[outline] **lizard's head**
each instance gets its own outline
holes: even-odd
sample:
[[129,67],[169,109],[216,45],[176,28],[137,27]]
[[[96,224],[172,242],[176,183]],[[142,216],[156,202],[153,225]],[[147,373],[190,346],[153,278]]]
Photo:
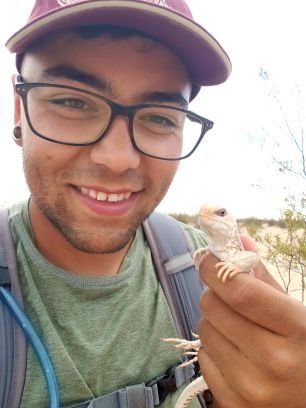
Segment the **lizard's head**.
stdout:
[[213,238],[220,236],[225,236],[231,233],[237,228],[236,221],[234,217],[224,207],[215,205],[208,205],[208,204],[201,207],[198,220],[201,230],[207,233],[207,235]]

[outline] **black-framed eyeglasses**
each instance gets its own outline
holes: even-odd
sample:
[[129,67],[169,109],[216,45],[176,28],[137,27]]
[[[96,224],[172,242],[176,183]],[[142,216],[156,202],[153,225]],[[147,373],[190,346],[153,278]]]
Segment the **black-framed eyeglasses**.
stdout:
[[180,160],[189,157],[195,150],[203,138],[206,132],[213,127],[213,122],[190,111],[178,107],[161,104],[146,104],[122,105],[93,92],[59,84],[37,83],[28,83],[22,82],[21,77],[17,75],[15,86],[16,92],[22,99],[27,120],[32,132],[43,139],[59,144],[77,146],[86,146],[95,144],[103,138],[111,127],[114,120],[118,115],[128,117],[128,122],[130,139],[135,149],[145,155],[162,160]]

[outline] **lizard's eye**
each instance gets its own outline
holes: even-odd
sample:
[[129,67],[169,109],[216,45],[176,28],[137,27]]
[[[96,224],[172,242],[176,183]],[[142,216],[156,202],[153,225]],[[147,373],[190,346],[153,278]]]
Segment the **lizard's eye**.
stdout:
[[220,209],[215,212],[218,216],[222,217],[226,216],[227,212],[225,208],[222,208]]

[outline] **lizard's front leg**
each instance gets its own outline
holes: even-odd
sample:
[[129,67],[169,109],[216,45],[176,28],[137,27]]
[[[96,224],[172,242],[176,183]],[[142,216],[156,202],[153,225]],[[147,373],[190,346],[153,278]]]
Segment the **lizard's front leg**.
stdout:
[[253,267],[255,267],[259,261],[259,257],[256,253],[249,251],[240,251],[232,257],[231,256],[231,260],[219,262],[215,265],[218,270],[218,278],[225,282],[227,278],[231,278],[238,274],[243,272],[248,273],[252,272]]
[[224,282],[228,279],[226,278],[231,278],[237,274],[243,272],[247,272],[249,271],[244,271],[236,264],[232,262],[218,262],[216,265],[217,270],[218,268],[218,272],[217,274],[218,278]]
[[193,254],[193,261],[197,270],[199,270],[199,267],[200,261],[203,255],[208,251],[208,247],[204,247],[197,249]]

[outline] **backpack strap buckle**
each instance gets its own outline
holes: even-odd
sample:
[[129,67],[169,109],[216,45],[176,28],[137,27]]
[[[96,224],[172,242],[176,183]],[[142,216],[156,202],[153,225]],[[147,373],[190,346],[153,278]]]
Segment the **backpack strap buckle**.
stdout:
[[154,378],[147,383],[146,382],[146,386],[151,387],[157,387],[157,390],[159,398],[159,405],[164,402],[166,398],[169,394],[174,392],[186,381],[190,379],[195,375],[194,367],[191,363],[191,365],[184,367],[177,366],[171,367],[162,375]]
[[173,392],[177,389],[175,375],[175,367],[171,367],[173,368],[168,369],[166,373],[151,380],[147,383],[146,382],[146,386],[153,388],[153,387],[157,387],[157,390],[159,398],[159,404],[161,404],[166,398],[169,394]]

